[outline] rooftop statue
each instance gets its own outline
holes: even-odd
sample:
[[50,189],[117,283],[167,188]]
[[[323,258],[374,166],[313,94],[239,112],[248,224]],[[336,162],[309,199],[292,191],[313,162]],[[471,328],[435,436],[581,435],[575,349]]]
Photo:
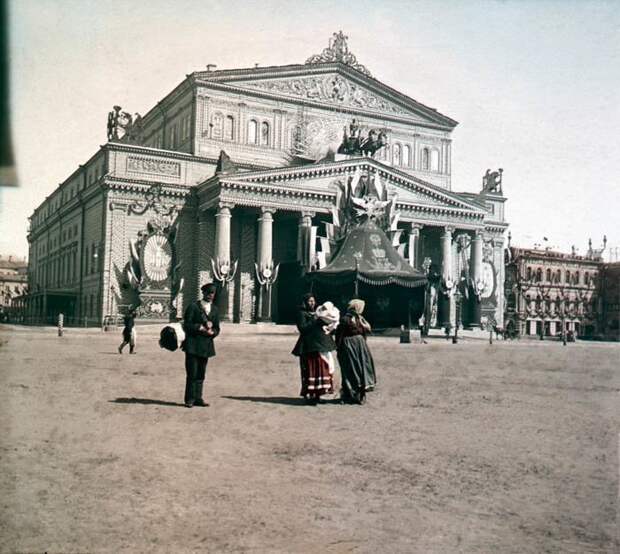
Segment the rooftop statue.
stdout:
[[107,137],[108,141],[117,141],[126,137],[126,141],[131,143],[138,144],[142,143],[142,117],[137,113],[133,117],[130,113],[123,111],[121,106],[114,106],[112,111],[109,112],[107,122]]
[[344,130],[343,139],[337,153],[343,154],[375,157],[374,154],[381,148],[387,145],[387,134],[383,130],[370,129],[366,137],[362,137],[360,127],[354,118],[350,124],[348,133],[345,125]]
[[341,31],[334,33],[329,42],[328,48],[324,49],[320,55],[314,55],[306,60],[305,64],[312,64],[338,62],[348,65],[369,76],[371,76],[369,71],[362,65],[358,63],[356,58],[349,50],[347,42],[348,37]]
[[492,172],[488,168],[482,180],[483,192],[494,192],[502,194],[502,179],[503,169],[499,168],[498,170]]

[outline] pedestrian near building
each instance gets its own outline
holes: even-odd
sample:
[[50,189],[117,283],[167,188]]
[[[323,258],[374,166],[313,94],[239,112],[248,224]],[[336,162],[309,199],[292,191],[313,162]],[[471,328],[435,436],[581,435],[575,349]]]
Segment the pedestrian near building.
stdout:
[[206,369],[209,358],[215,356],[214,339],[219,335],[220,329],[219,315],[218,310],[214,303],[216,291],[216,286],[212,284],[206,284],[201,287],[203,298],[189,305],[184,314],[183,327],[186,337],[182,347],[185,353],[186,384],[184,398],[185,406],[189,408],[196,406],[208,406],[203,397],[203,388],[206,375]]
[[122,354],[123,353],[123,349],[128,343],[130,348],[130,354],[135,354],[136,339],[137,335],[135,327],[135,321],[136,313],[134,309],[130,309],[124,317],[124,327],[122,332],[123,340],[121,344],[118,348],[119,353]]
[[362,404],[365,400],[366,392],[373,390],[376,384],[376,376],[373,358],[367,345],[366,336],[371,330],[371,326],[362,315],[366,303],[358,298],[349,302],[347,311],[341,320],[337,332],[338,359],[341,370],[341,379],[342,383],[341,402]]
[[333,386],[332,375],[330,371],[330,364],[331,352],[336,351],[336,345],[325,322],[316,315],[316,300],[313,294],[306,294],[303,298],[303,302],[297,318],[297,325],[300,335],[294,348],[292,354],[300,357],[301,385],[300,396],[304,397],[309,404],[316,405],[323,394],[333,393]]

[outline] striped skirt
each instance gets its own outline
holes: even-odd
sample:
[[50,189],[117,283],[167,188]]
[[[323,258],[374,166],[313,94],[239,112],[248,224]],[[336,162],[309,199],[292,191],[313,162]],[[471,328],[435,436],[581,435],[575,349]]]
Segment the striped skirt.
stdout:
[[301,383],[301,389],[300,396],[311,398],[317,398],[324,394],[333,393],[332,368],[331,368],[328,353],[313,352],[300,355]]

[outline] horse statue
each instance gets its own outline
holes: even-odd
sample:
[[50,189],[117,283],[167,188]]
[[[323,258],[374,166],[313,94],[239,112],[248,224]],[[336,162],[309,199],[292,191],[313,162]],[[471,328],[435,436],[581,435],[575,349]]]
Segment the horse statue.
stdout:
[[361,147],[361,154],[368,156],[373,157],[376,152],[383,147],[387,145],[387,134],[383,131],[378,132],[372,128],[369,133],[367,138],[362,142]]

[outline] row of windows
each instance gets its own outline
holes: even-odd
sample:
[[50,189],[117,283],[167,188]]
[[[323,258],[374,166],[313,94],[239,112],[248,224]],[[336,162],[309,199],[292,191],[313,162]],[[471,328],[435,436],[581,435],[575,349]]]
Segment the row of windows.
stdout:
[[[403,145],[397,142],[391,146],[391,156],[389,147],[385,147],[379,151],[379,159],[391,159],[392,165],[400,167],[410,168],[415,168],[415,161],[412,156],[412,149],[410,145]],[[426,171],[430,171],[439,172],[440,168],[440,160],[439,151],[434,148],[424,147],[420,152],[420,160],[419,169]]]
[[583,313],[585,308],[594,308],[594,303],[586,303],[580,300],[579,301],[563,299],[558,298],[554,299],[545,300],[539,297],[533,299],[528,295],[526,295],[526,301],[530,306],[533,309],[541,310],[551,312],[564,310],[573,311],[576,309],[578,313]]
[[[52,251],[66,241],[76,237],[78,233],[78,228],[76,224],[62,231],[61,239],[57,237],[52,239],[49,246],[49,250]],[[46,243],[42,243],[38,245],[37,254],[42,256],[46,251],[47,247]]]
[[[50,215],[56,213],[64,204],[72,199],[77,195],[80,188],[78,184],[74,184],[65,188],[61,184],[61,189],[56,193],[54,197],[47,200],[45,211],[37,214],[35,218],[31,220],[31,223],[34,227],[38,225]],[[88,169],[87,176],[87,180],[88,184],[92,184],[105,174],[104,162]]]
[[[545,281],[549,283],[562,283],[562,272],[559,268],[554,272],[548,267],[545,272]],[[532,267],[527,267],[526,279],[529,281],[542,282],[543,280],[543,272],[541,268],[538,268],[535,273]],[[566,270],[564,274],[564,283],[578,285],[580,284],[580,272],[578,271],[571,272],[570,270]],[[584,274],[584,279],[583,284],[587,285],[594,284],[596,274],[590,274],[587,270]]]
[[[60,286],[77,282],[79,268],[77,264],[77,248],[73,248],[70,252],[64,252],[62,255],[46,261],[39,265],[35,273],[35,283],[47,286]],[[84,252],[83,257],[84,277],[102,270],[102,258],[99,254],[99,248],[94,242],[91,247],[87,246]]]
[[[234,116],[230,115],[224,116],[222,113],[218,112],[213,115],[209,128],[209,137],[216,140],[222,140],[233,141],[237,140],[237,124]],[[246,140],[247,144],[267,146],[271,146],[271,127],[268,121],[261,121],[255,118],[248,120]]]

